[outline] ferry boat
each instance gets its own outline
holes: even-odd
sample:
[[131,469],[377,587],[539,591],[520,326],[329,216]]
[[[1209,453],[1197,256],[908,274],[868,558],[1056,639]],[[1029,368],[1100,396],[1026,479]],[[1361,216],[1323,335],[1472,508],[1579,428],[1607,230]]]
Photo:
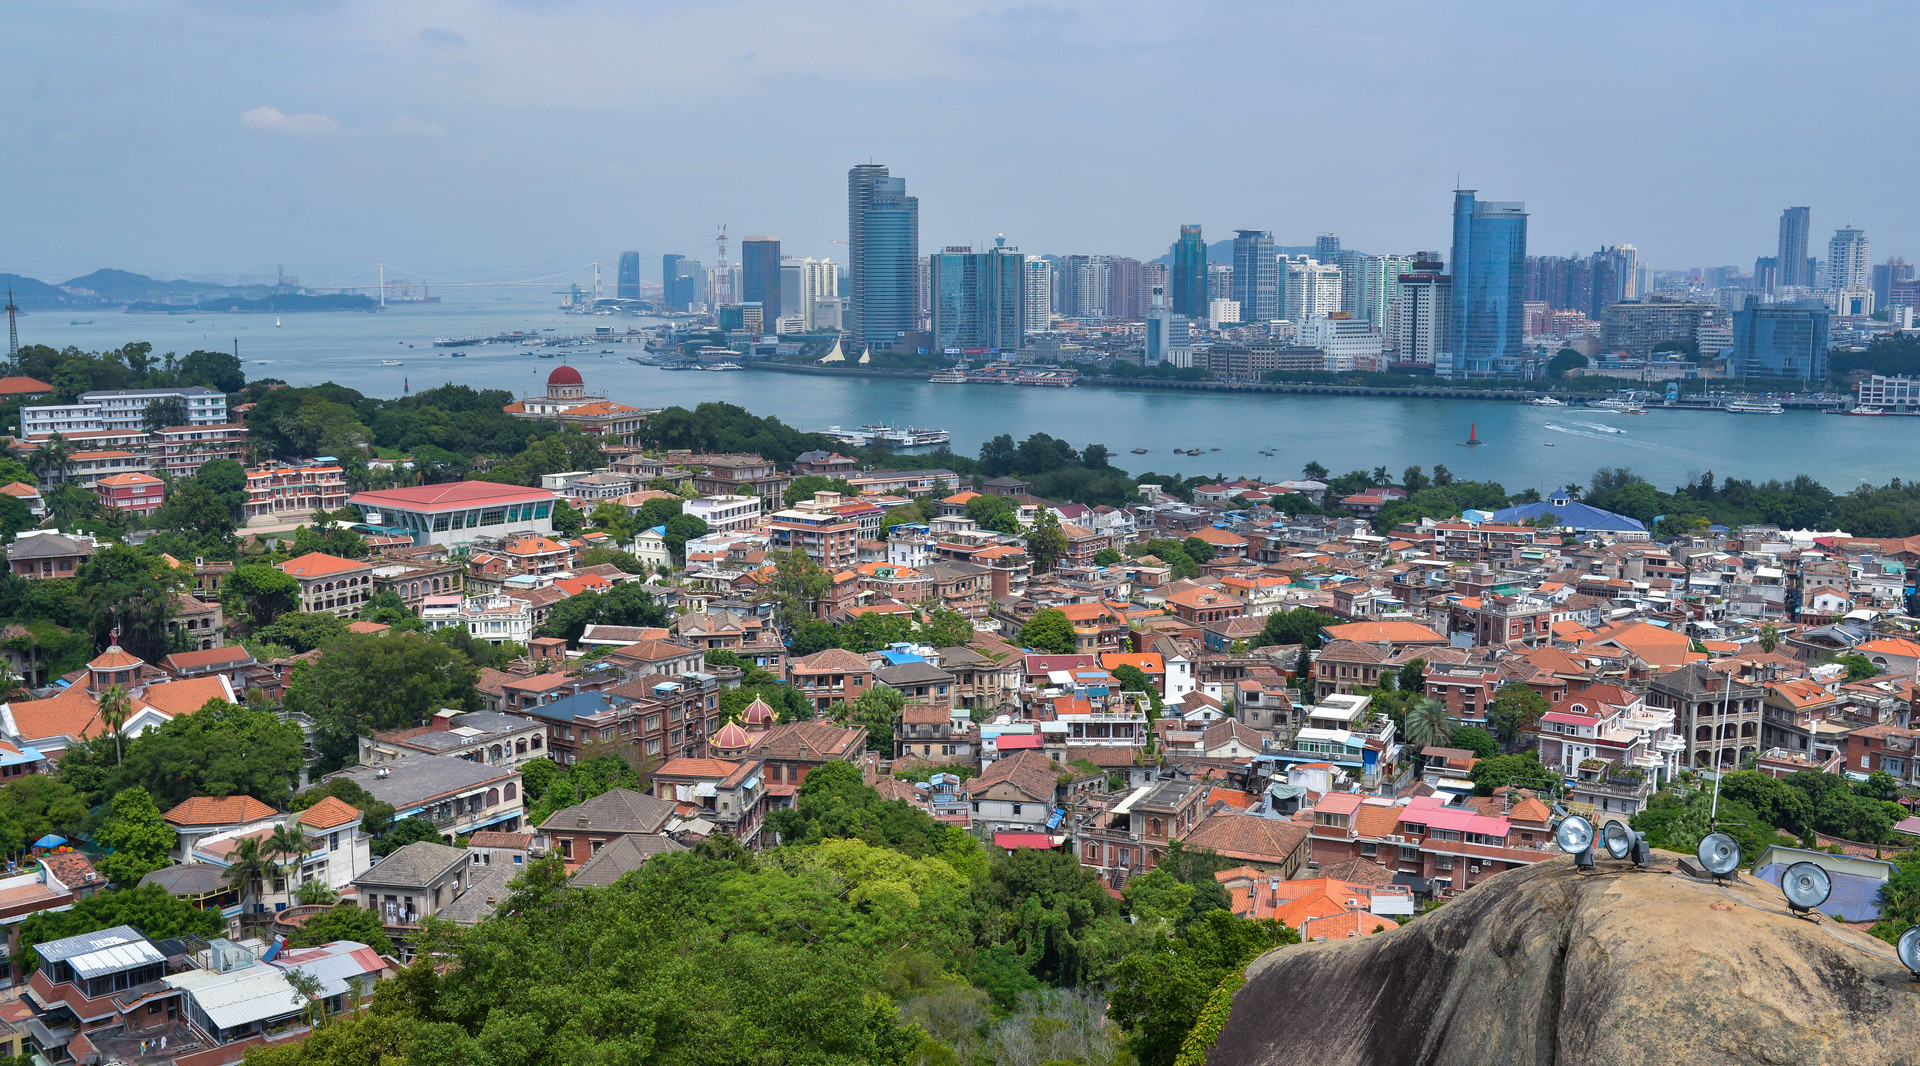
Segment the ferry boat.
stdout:
[[1525,401],[1529,405],[1541,407],[1563,407],[1567,406],[1566,402],[1547,395],[1542,395]]
[[1617,398],[1610,398],[1606,399],[1587,401],[1588,408],[1621,412],[1635,410],[1639,405],[1629,400]]
[[742,365],[730,362],[721,362],[713,364],[700,366],[699,369],[716,372],[733,371],[741,371],[745,369]]
[[964,384],[967,380],[967,375],[964,369],[948,369],[935,374],[928,378],[929,383],[954,384]]
[[1885,410],[1868,405],[1861,404],[1838,413],[1851,416],[1881,417],[1887,414]]
[[948,430],[911,427],[900,429],[881,424],[864,424],[860,428],[870,441],[897,447],[915,447],[949,443],[952,438]]
[[1727,404],[1724,409],[1731,413],[1754,414],[1785,414],[1785,408],[1779,403],[1737,400]]

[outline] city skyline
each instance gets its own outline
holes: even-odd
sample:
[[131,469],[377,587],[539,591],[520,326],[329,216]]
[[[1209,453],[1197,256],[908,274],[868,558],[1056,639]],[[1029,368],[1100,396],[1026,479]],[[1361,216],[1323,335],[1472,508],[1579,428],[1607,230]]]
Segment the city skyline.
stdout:
[[[713,231],[782,234],[788,251],[822,258],[844,238],[835,188],[850,161],[873,157],[914,181],[926,247],[989,243],[996,232],[1031,252],[1160,256],[1183,220],[1217,233],[1261,228],[1287,246],[1337,231],[1347,247],[1388,254],[1446,246],[1443,189],[1449,179],[1528,201],[1535,250],[1559,253],[1630,242],[1660,269],[1749,263],[1774,249],[1772,225],[1783,203],[1813,206],[1813,244],[1846,221],[1865,229],[1884,253],[1912,254],[1920,218],[1891,182],[1915,161],[1898,137],[1863,141],[1845,169],[1804,148],[1799,116],[1845,113],[1898,69],[1906,10],[1878,10],[1873,34],[1854,21],[1783,6],[1760,18],[1735,5],[1660,11],[1662,34],[1645,34],[1646,11],[1571,12],[1485,6],[1466,18],[1408,4],[1365,20],[1314,9],[1047,7],[790,10],[756,3],[639,14],[609,5],[476,3],[402,10],[349,2],[319,12],[188,7],[166,11],[109,3],[81,9],[27,9],[15,20],[16,56],[0,83],[35,106],[9,116],[9,201],[20,205],[0,269],[56,279],[107,266],[165,275],[272,270],[329,281],[380,262],[449,275],[515,277],[637,249],[646,265],[668,252],[711,262]],[[1189,146],[1228,142],[1230,131],[1311,112],[1321,165],[1282,168],[1294,150],[1237,143],[1231,161],[1193,147],[1164,176],[1104,165],[1119,130],[1158,126]],[[736,114],[834,113],[831,134],[779,140],[776,148],[655,156],[661,134],[700,141]],[[1285,64],[1221,62],[1219,40],[1317,38],[1378,90],[1352,93],[1350,78],[1287,80],[1285,99],[1274,93]],[[1807,70],[1797,97],[1761,106],[1737,86],[1753,65]],[[983,179],[960,146],[988,137],[1023,160],[1021,173]],[[1200,66],[1209,93],[1238,107],[1194,110],[1179,72]],[[1604,94],[1566,69],[1636,70]],[[1577,149],[1543,150],[1542,129],[1581,129]],[[1678,40],[1722,43],[1677,55]]]

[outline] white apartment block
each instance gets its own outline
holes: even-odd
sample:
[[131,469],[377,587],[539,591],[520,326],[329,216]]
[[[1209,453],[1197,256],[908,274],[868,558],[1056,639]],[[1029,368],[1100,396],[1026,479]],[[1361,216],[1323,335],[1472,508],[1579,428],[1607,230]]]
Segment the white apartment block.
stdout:
[[75,404],[28,406],[21,409],[21,435],[28,437],[58,433],[107,430],[128,432],[145,430],[146,407],[152,400],[173,398],[181,401],[187,412],[187,425],[202,426],[220,425],[227,422],[227,400],[224,393],[201,386],[179,388],[93,391],[82,394]]
[[685,501],[682,513],[700,518],[706,523],[710,533],[735,531],[756,525],[761,517],[761,499],[754,495],[721,495],[701,497]]

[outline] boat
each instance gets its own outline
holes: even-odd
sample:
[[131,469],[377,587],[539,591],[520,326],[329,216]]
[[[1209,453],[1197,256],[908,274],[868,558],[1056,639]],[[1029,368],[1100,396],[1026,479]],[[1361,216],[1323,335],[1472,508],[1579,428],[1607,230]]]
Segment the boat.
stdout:
[[1619,428],[1597,423],[1584,422],[1577,424],[1589,429],[1602,433],[1624,435],[1627,431]]
[[1862,404],[1841,412],[1843,415],[1874,417],[1886,416],[1887,412],[1882,409]]
[[901,429],[882,424],[865,424],[860,427],[860,433],[871,443],[885,444],[894,447],[917,447],[948,443],[951,439],[950,431],[942,429],[912,427]]
[[280,328],[282,325],[282,321],[280,317],[276,315],[275,328]]
[[1618,412],[1623,412],[1635,409],[1638,405],[1629,400],[1616,398],[1588,401],[1586,406],[1590,408]]
[[550,359],[557,358],[557,353],[547,353],[544,352],[540,353],[536,353],[538,358],[543,359]]
[[713,364],[701,366],[700,369],[717,372],[732,371],[740,371],[746,369],[738,364],[730,362],[721,362]]
[[1147,454],[1149,449],[1142,448],[1136,448],[1131,450],[1132,454]]
[[[90,325],[94,324],[94,320],[88,319],[83,320],[72,320],[69,324],[75,326]],[[187,320],[190,322],[193,320]]]
[[1566,402],[1547,395],[1542,395],[1525,401],[1529,405],[1543,407],[1563,407],[1567,406]]
[[967,382],[967,373],[962,369],[951,369],[934,374],[927,379],[931,383],[954,384],[962,384]]
[[1545,423],[1543,428],[1556,431],[1565,431],[1562,427],[1553,423]]
[[380,361],[382,366],[391,367],[395,367],[403,365],[402,360],[384,359]]
[[452,358],[463,358],[467,357],[467,354],[463,352],[454,352],[449,356]]
[[1477,423],[1470,423],[1470,433],[1469,438],[1465,441],[1459,442],[1459,446],[1472,448],[1482,446],[1485,442],[1478,441],[1477,434]]
[[255,365],[266,365],[271,361],[265,360],[255,360]]
[[1740,400],[1736,400],[1727,404],[1724,409],[1730,413],[1753,414],[1785,414],[1785,408],[1778,403]]
[[1555,442],[1543,442],[1544,446],[1551,447],[1557,446]]

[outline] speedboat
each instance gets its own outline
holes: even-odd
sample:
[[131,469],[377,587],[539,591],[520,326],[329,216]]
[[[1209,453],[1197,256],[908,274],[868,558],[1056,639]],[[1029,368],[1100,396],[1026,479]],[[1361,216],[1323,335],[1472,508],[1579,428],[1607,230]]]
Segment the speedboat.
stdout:
[[1563,401],[1548,395],[1542,395],[1525,401],[1528,405],[1543,407],[1564,407],[1568,405]]

